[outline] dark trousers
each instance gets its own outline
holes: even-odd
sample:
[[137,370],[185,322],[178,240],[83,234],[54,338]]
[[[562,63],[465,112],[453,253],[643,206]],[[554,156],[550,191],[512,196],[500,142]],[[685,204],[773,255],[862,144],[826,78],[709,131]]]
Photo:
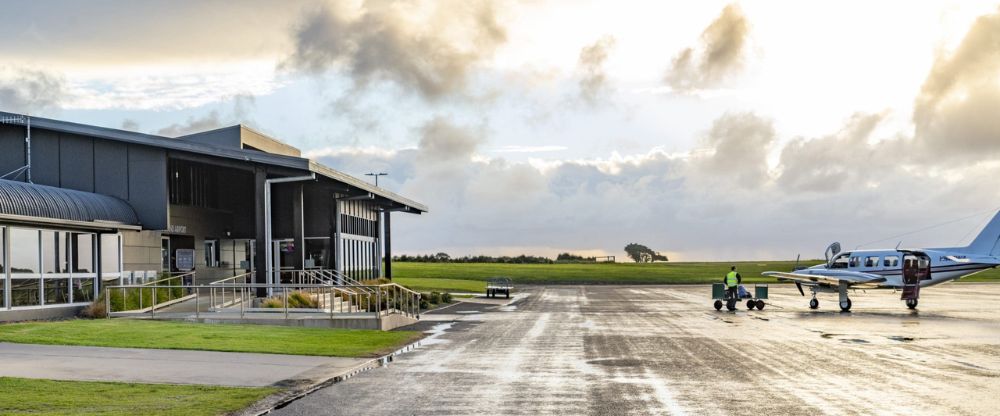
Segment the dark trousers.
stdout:
[[738,299],[738,286],[734,286],[732,287],[728,287],[727,290],[727,294],[730,300],[731,299]]

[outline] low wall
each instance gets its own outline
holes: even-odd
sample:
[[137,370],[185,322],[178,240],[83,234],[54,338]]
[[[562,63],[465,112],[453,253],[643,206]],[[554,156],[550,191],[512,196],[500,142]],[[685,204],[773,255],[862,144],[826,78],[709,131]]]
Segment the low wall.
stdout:
[[28,309],[0,310],[0,322],[32,321],[39,320],[44,320],[63,319],[75,317],[84,306],[69,306],[61,307],[52,306],[44,308]]

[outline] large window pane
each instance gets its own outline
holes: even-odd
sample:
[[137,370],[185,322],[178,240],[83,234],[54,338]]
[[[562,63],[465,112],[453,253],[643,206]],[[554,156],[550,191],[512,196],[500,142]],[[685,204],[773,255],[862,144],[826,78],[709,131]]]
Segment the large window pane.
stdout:
[[12,306],[35,306],[40,304],[40,279],[11,279],[11,302]]
[[45,304],[48,305],[69,303],[69,278],[45,278],[43,282],[45,293]]
[[73,234],[74,242],[72,249],[73,273],[95,273],[94,262],[94,249],[93,234]]
[[70,273],[69,263],[70,245],[70,233],[48,231],[42,231],[42,273]]
[[11,248],[10,246],[11,257],[11,273],[36,274],[39,272],[39,232],[36,230],[13,228],[10,230]]
[[74,303],[85,302],[90,302],[94,300],[94,278],[74,278],[72,281],[73,299]]
[[120,271],[119,254],[119,236],[116,234],[103,234],[100,236],[101,246],[101,273],[115,273]]

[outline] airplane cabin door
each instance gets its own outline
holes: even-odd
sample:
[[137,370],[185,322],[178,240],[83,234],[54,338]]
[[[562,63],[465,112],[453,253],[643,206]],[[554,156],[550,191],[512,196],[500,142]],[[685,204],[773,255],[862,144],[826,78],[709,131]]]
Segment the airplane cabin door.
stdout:
[[930,259],[926,254],[920,253],[906,253],[903,258],[902,271],[902,280],[903,286],[902,291],[901,300],[915,300],[919,298],[920,280],[928,280],[931,278]]

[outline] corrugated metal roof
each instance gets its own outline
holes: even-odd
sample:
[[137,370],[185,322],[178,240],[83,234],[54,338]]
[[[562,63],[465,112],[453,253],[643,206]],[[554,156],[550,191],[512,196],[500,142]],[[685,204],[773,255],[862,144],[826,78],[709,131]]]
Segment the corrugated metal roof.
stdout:
[[134,226],[139,224],[138,218],[130,205],[122,200],[109,196],[86,192],[29,183],[0,179],[0,214],[84,222],[111,222]]

